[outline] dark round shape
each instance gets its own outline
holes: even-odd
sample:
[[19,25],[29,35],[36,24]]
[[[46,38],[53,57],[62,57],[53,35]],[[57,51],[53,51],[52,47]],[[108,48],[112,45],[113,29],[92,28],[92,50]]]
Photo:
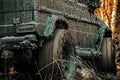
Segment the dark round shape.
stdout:
[[73,70],[74,66],[71,58],[71,56],[74,56],[74,50],[72,38],[68,30],[61,29],[57,29],[59,30],[56,30],[53,36],[50,40],[46,41],[42,48],[39,51],[39,67],[40,71],[38,72],[40,72],[43,79],[44,80],[44,79],[49,80],[47,79],[54,80],[62,80],[64,78],[70,78],[70,76],[72,76],[73,72],[72,68]]

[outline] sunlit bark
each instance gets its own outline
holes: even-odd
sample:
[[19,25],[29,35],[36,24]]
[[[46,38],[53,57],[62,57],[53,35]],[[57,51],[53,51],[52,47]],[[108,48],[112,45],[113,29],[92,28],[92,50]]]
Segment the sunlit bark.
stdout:
[[97,9],[95,10],[95,14],[106,23],[107,26],[111,28],[111,29],[113,32],[116,25],[116,15],[118,3],[118,0],[101,0],[101,6]]

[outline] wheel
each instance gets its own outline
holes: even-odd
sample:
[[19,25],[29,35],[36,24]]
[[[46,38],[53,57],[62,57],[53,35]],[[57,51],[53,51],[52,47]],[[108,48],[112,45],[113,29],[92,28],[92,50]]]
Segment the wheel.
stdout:
[[116,73],[116,69],[115,58],[115,48],[113,47],[112,40],[111,38],[104,38],[102,48],[102,69],[104,72],[115,73]]
[[45,43],[41,49],[40,48],[39,55],[39,59],[38,64],[39,62],[39,70],[40,68],[39,72],[42,77],[40,77],[44,80],[46,79],[47,80],[62,80],[64,78],[68,79],[69,78],[72,76],[73,72],[74,65],[72,61],[70,60],[72,60],[71,56],[74,56],[74,50],[72,38],[68,30],[67,30],[60,29],[56,30],[53,37],[52,38],[52,39],[45,41]]

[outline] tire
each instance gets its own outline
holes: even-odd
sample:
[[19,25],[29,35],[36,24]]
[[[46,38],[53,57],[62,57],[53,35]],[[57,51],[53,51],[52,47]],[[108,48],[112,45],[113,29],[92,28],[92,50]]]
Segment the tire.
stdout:
[[112,39],[110,38],[104,38],[102,48],[102,70],[103,72],[114,73],[115,74],[116,73],[116,69],[115,58],[115,49],[112,43]]
[[39,62],[39,67],[40,71],[39,71],[42,77],[40,77],[44,80],[62,80],[63,78],[67,78],[67,79],[71,77],[69,76],[73,74],[73,70],[72,70],[74,66],[71,60],[71,56],[74,56],[74,50],[72,38],[68,30],[65,30],[59,29],[57,30],[56,30],[53,37],[51,37],[53,38],[47,41],[45,41],[45,43],[42,48],[41,48],[39,52],[40,52],[39,55],[39,59],[38,64]]

